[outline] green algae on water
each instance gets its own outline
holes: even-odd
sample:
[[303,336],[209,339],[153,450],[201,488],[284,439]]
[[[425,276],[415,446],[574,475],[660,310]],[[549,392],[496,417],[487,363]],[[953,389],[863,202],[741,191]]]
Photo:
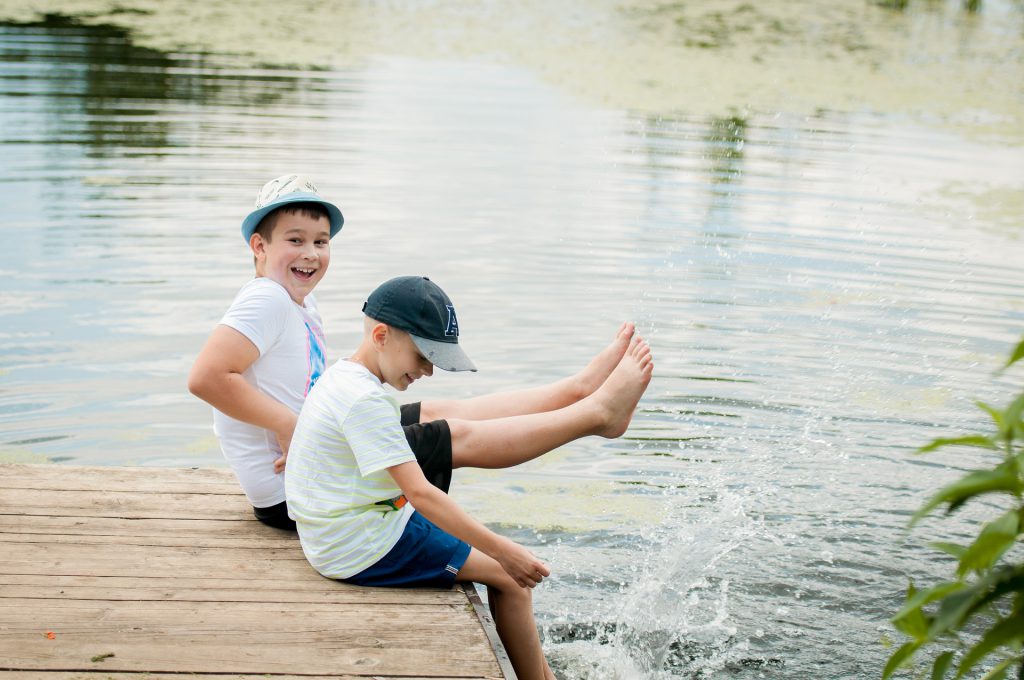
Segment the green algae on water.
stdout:
[[33,22],[57,15],[88,25],[112,25],[125,29],[137,45],[167,52],[185,51],[216,55],[255,66],[338,68],[358,66],[376,58],[485,59],[523,68],[574,95],[610,108],[645,111],[683,111],[700,114],[753,111],[811,113],[819,110],[870,111],[926,116],[967,130],[980,122],[971,111],[985,111],[986,128],[998,128],[1001,136],[1024,137],[1024,8],[1007,0],[987,2],[972,10],[959,1],[884,3],[855,0],[775,0],[753,3],[748,0],[696,0],[689,2],[642,0],[574,0],[555,4],[534,0],[500,6],[463,0],[441,4],[422,2],[394,4],[343,2],[329,4],[284,5],[270,1],[193,3],[189,0],[49,0],[0,0],[0,18],[15,22]]

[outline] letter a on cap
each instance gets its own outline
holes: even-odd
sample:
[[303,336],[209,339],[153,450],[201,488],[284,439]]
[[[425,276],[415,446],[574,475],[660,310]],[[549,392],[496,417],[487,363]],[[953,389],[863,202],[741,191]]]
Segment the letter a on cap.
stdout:
[[457,318],[453,305],[446,305],[448,312],[448,319],[445,331],[445,336],[453,336],[458,337],[459,334]]

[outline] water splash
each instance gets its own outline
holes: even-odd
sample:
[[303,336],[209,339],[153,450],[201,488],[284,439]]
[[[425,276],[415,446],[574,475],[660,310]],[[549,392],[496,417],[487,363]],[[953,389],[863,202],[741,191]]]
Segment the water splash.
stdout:
[[665,489],[663,520],[641,532],[641,549],[636,552],[629,579],[623,582],[614,603],[599,622],[556,623],[543,627],[547,650],[563,677],[573,680],[704,677],[731,664],[750,665],[749,644],[737,635],[738,629],[730,613],[730,579],[721,575],[720,564],[754,537],[765,537],[764,525],[747,510],[746,498],[723,487],[712,490],[713,504],[693,510],[693,489],[680,484]]

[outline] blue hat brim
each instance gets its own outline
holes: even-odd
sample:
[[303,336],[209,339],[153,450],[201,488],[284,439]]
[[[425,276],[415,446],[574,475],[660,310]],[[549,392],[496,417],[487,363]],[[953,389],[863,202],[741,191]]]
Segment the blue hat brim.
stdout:
[[410,334],[411,339],[426,359],[436,367],[446,371],[477,371],[476,367],[463,350],[457,343],[450,343],[431,340]]
[[247,244],[250,240],[252,235],[262,219],[270,212],[284,205],[299,202],[309,202],[321,204],[328,212],[330,224],[330,237],[333,238],[341,229],[344,223],[344,218],[340,208],[316,194],[305,192],[293,192],[280,197],[263,207],[255,210],[248,214],[242,223],[241,230],[243,238]]

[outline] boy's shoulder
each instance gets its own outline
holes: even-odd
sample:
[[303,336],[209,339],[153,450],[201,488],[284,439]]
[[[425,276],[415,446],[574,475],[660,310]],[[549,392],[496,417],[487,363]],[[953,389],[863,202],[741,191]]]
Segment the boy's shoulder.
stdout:
[[312,294],[307,295],[302,307],[294,303],[286,290],[278,283],[265,277],[258,277],[250,280],[237,292],[225,314],[229,318],[239,315],[249,318],[255,315],[256,319],[270,320],[276,318],[280,319],[295,316],[312,316],[319,321],[319,313],[315,299]]
[[328,368],[307,397],[307,403],[320,404],[343,416],[355,408],[359,411],[381,409],[398,411],[397,401],[383,387],[379,380],[360,364],[344,359],[340,359]]
[[[347,359],[340,359],[326,369],[321,379],[324,387],[333,392],[344,393],[357,397],[381,395],[385,397],[389,396],[378,379],[377,379],[362,365]],[[322,390],[316,389],[311,394]],[[322,386],[319,381],[317,387]]]
[[240,288],[233,299],[232,306],[248,301],[259,302],[274,304],[291,303],[291,299],[285,288],[278,283],[266,277],[261,276],[250,279]]
[[262,355],[283,338],[287,338],[288,346],[306,344],[309,330],[314,330],[322,338],[322,321],[311,295],[307,296],[305,308],[300,307],[293,302],[285,289],[277,283],[264,277],[249,280],[238,292],[218,323],[235,329],[256,345]]

